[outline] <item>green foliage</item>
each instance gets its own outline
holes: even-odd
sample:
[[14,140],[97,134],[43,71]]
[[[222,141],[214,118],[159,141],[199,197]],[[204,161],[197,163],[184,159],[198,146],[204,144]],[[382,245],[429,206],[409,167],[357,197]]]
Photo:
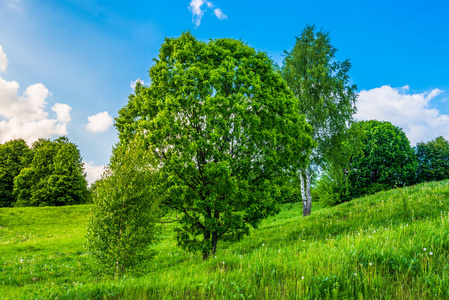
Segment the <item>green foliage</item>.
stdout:
[[[315,175],[334,164],[332,168],[337,169],[342,162],[341,156],[347,157],[349,153],[343,153],[344,144],[348,137],[348,130],[353,120],[353,115],[356,111],[355,103],[357,99],[356,86],[350,84],[349,73],[351,65],[348,59],[340,63],[335,56],[337,49],[331,44],[329,32],[317,31],[315,26],[307,25],[297,39],[292,51],[286,51],[282,71],[283,77],[294,94],[299,100],[299,113],[305,114],[307,121],[313,128],[312,136],[317,146],[311,154],[309,169],[300,171],[300,179],[306,191],[310,189],[308,177]],[[312,199],[311,194],[302,194],[304,205],[304,215],[309,215]]]
[[362,121],[353,125],[359,126],[363,132],[362,140],[363,146],[362,154],[352,156],[348,173],[348,179],[350,187],[350,197],[353,198],[363,195],[372,194],[382,190],[390,189],[399,186],[406,186],[414,183],[417,166],[416,157],[405,134],[400,128],[395,126],[388,122],[383,122],[372,120],[368,121]]
[[41,139],[34,143],[32,147],[32,159],[29,165],[25,168],[14,178],[14,191],[13,193],[16,198],[15,206],[54,206],[69,205],[85,203],[89,197],[81,156],[79,151],[75,144],[69,142],[66,137],[61,137],[53,141]]
[[148,88],[137,83],[134,95],[130,96],[128,104],[120,111],[116,123],[120,141],[125,144],[136,135],[143,139],[147,150],[154,159],[152,166],[157,177],[157,185],[164,205],[178,216],[177,240],[180,246],[191,251],[201,251],[204,259],[216,251],[217,240],[239,240],[249,232],[250,227],[257,227],[261,220],[278,211],[276,204],[280,199],[282,185],[297,168],[304,166],[313,143],[310,137],[310,128],[298,111],[298,103],[266,54],[256,51],[240,41],[229,39],[212,40],[206,43],[196,40],[188,31],[177,38],[167,38],[161,47],[159,57],[150,71],[151,84]]
[[416,145],[415,150],[417,157],[418,164],[417,175],[417,182],[437,181],[449,178],[449,141],[445,140],[441,135],[433,140],[426,143],[422,142]]
[[124,146],[120,146],[116,148],[109,167],[104,174],[101,180],[97,182],[93,197],[95,205],[89,222],[86,246],[95,261],[97,270],[103,273],[113,275],[116,279],[127,273],[135,272],[151,258],[152,254],[148,247],[156,241],[157,228],[154,222],[158,219],[157,210],[158,204],[155,199],[152,185],[154,176],[147,168],[146,153],[142,153],[134,144]]
[[307,122],[313,127],[313,138],[317,143],[317,148],[313,153],[311,163],[315,164],[320,166],[334,156],[341,141],[339,136],[346,132],[356,110],[355,103],[357,99],[356,86],[350,84],[349,72],[352,64],[347,60],[340,62],[335,57],[337,50],[331,43],[329,33],[322,30],[317,31],[315,25],[309,25],[304,28],[291,51],[286,51],[282,71],[282,75],[290,88],[299,100],[299,112],[306,115]]
[[13,194],[14,183],[14,179],[20,172],[23,168],[27,167],[30,162],[31,156],[31,151],[23,139],[16,140],[13,140],[0,145],[0,207],[12,207],[16,201],[16,199]]
[[315,190],[319,197],[320,201],[327,205],[332,206],[344,202],[348,200],[348,185],[347,178],[344,173],[344,170],[339,168],[330,168],[321,174],[320,178],[317,183]]
[[348,175],[350,167],[351,158],[362,155],[363,141],[362,136],[364,131],[358,126],[353,126],[346,132],[346,136],[343,143],[339,144],[340,152],[336,152],[333,160],[325,165],[316,184],[315,192],[319,195],[319,198],[324,204],[332,206],[352,199],[350,192],[350,185]]

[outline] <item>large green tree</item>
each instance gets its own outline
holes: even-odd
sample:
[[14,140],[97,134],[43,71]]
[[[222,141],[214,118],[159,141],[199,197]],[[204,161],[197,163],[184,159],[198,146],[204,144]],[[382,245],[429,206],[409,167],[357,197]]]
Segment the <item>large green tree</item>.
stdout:
[[32,158],[31,163],[18,174],[14,180],[14,195],[17,201],[15,206],[56,206],[77,204],[86,202],[89,196],[81,156],[78,148],[65,137],[61,137],[53,141],[45,139],[41,139],[32,144]]
[[417,182],[435,181],[447,179],[449,178],[449,141],[440,136],[433,140],[426,143],[422,142],[417,144],[415,148],[418,163],[417,176]]
[[20,172],[24,168],[30,163],[31,157],[31,151],[23,139],[16,140],[13,140],[0,145],[0,207],[12,207],[16,201],[16,199],[13,194],[14,183],[14,179]]
[[279,179],[287,176],[300,167],[304,167],[313,143],[310,136],[311,129],[298,110],[298,103],[266,54],[256,51],[239,40],[221,39],[204,42],[196,40],[188,31],[177,38],[167,38],[161,47],[159,55],[150,71],[151,84],[148,88],[137,83],[134,95],[130,96],[128,104],[120,111],[116,123],[121,143],[125,143],[136,135],[144,139],[147,149],[155,159],[151,167],[158,176],[157,187],[163,191],[161,203],[176,213],[180,225],[177,229],[177,238],[179,245],[188,250],[202,252],[204,260],[216,252],[218,240],[228,239],[237,240],[249,233],[250,226],[257,227],[261,220],[278,211],[276,203],[280,200],[280,187],[284,181]]
[[362,152],[352,157],[348,172],[348,176],[350,187],[350,194],[351,198],[374,193],[379,191],[412,184],[414,180],[417,168],[417,163],[416,156],[404,132],[398,127],[393,125],[389,122],[384,122],[373,120],[368,121],[363,121],[353,124],[362,130]]
[[310,190],[312,177],[318,172],[334,164],[338,164],[343,142],[346,140],[348,128],[353,120],[353,115],[356,111],[355,103],[357,98],[356,85],[350,85],[349,72],[351,65],[349,60],[338,62],[335,56],[337,49],[331,44],[329,33],[321,30],[317,31],[314,25],[305,27],[300,36],[296,38],[296,43],[291,51],[286,51],[282,69],[283,77],[294,94],[299,100],[299,113],[305,114],[307,121],[313,128],[312,138],[318,144],[310,156],[310,164],[299,171],[303,204],[303,216],[311,214],[312,198]]

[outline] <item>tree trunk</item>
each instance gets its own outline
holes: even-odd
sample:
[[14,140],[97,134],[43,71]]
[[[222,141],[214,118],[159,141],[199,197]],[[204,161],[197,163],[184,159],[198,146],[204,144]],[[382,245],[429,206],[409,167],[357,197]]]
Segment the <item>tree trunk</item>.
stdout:
[[[205,231],[203,234],[203,240],[206,245],[210,239],[210,231]],[[207,260],[210,254],[210,250],[207,248],[206,247],[203,251],[203,257],[202,255],[203,261]]]
[[214,255],[215,255],[217,247],[218,237],[218,231],[213,231],[212,234],[212,247],[211,254]]
[[311,214],[312,202],[311,192],[310,188],[311,184],[311,173],[307,168],[305,169],[301,169],[300,172],[301,193],[303,204],[303,217],[307,216]]
[[305,170],[306,176],[305,174],[306,180],[306,191],[307,203],[306,216],[310,215],[311,213],[312,205],[311,186],[311,172],[307,169]]
[[[203,261],[207,260],[208,259],[210,255],[215,255],[216,252],[219,235],[218,230],[213,230],[215,231],[205,231],[203,235],[205,244],[208,245],[209,243],[207,242],[211,241],[210,242],[211,247],[206,247],[204,251],[203,252]],[[213,217],[218,224],[220,213],[218,210],[215,210]],[[211,215],[212,211],[209,211],[209,215]]]

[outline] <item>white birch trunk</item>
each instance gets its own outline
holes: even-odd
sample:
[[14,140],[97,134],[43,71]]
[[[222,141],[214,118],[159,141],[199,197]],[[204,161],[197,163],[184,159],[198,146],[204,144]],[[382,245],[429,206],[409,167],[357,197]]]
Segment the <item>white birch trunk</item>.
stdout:
[[311,214],[312,200],[310,186],[311,188],[311,173],[309,169],[305,168],[306,169],[301,169],[299,173],[300,177],[301,189],[301,193],[303,204],[303,216],[307,216]]
[[306,206],[306,214],[303,216],[307,216],[311,214],[312,205],[311,186],[311,181],[312,173],[309,169],[305,169],[306,185],[306,197],[307,201]]

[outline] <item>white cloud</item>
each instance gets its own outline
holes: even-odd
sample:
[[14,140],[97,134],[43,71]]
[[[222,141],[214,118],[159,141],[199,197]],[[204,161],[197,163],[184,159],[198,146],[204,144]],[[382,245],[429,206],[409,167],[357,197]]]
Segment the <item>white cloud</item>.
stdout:
[[401,88],[393,88],[389,86],[381,86],[383,87],[360,91],[357,103],[358,113],[354,116],[358,120],[366,120],[375,119],[381,121],[388,121],[397,126],[401,127],[406,134],[412,146],[421,141],[429,141],[441,135],[449,140],[449,115],[442,114],[436,109],[429,106],[429,102],[444,91],[437,89],[422,93],[409,93],[409,86],[405,86]]
[[143,85],[145,85],[145,82],[139,78],[137,80],[133,81],[131,81],[130,86],[132,89],[135,89],[136,83],[139,82]]
[[113,124],[113,120],[111,116],[105,111],[106,112],[101,112],[94,115],[88,117],[88,123],[86,126],[87,130],[91,131],[92,132],[103,132],[109,129],[112,124]]
[[56,112],[57,116],[57,121],[60,122],[67,123],[71,121],[71,119],[70,112],[72,108],[68,105],[66,104],[56,103],[52,108],[53,111]]
[[[67,120],[67,114],[60,118],[60,113],[62,113],[61,107],[70,112],[70,106],[63,104],[55,104],[54,108],[59,107],[60,112],[57,119],[48,119],[48,114],[45,110],[46,104],[46,98],[51,94],[47,88],[41,83],[30,85],[26,89],[21,96],[18,93],[20,86],[18,82],[14,81],[7,81],[0,77],[0,143],[15,139],[21,138],[30,144],[40,138],[49,138],[53,135],[67,135],[67,124],[70,120],[69,116]],[[1,70],[6,70],[8,61],[0,46],[0,65],[4,68]]]
[[214,13],[218,19],[219,18],[221,20],[227,19],[227,17],[222,11],[220,8],[216,8],[215,10],[214,8]]
[[1,45],[0,47],[0,72],[2,72],[6,71],[8,64],[8,60],[6,55],[3,51],[3,49]]
[[20,0],[6,0],[6,2],[9,8],[17,10],[20,10],[19,4]]
[[95,182],[96,180],[100,179],[102,174],[103,174],[105,167],[104,165],[96,166],[93,165],[93,162],[86,162],[84,161],[83,163],[84,169],[86,173],[86,178],[89,184],[91,184]]
[[202,17],[207,9],[207,8],[211,9],[215,9],[213,11],[215,15],[216,16],[221,20],[227,19],[227,16],[222,12],[220,8],[215,8],[215,6],[212,2],[205,0],[191,0],[190,4],[189,5],[189,9],[192,13],[192,21],[195,23],[196,27],[200,26]]

